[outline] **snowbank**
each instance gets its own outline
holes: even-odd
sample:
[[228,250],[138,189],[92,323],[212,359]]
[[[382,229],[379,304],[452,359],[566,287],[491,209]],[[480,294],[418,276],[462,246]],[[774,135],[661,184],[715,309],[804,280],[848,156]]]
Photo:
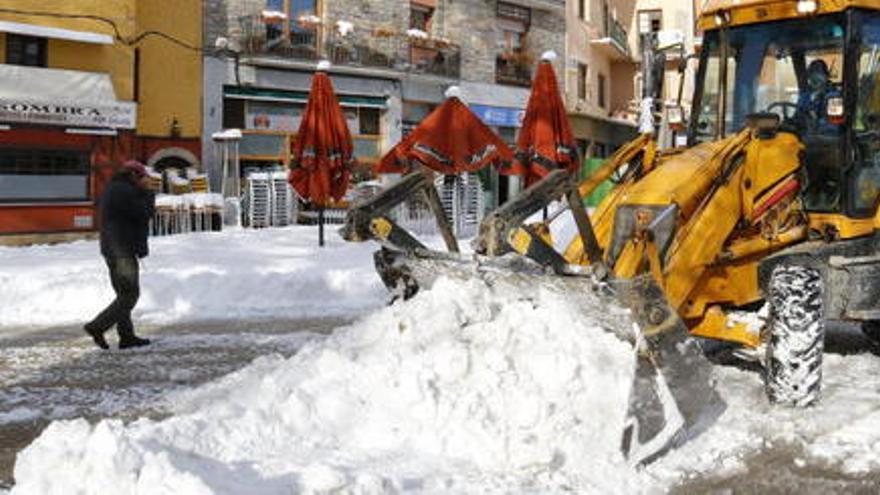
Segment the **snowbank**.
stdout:
[[[218,319],[338,316],[355,315],[384,304],[387,295],[373,267],[372,253],[377,247],[372,243],[353,244],[342,241],[329,229],[326,248],[317,248],[317,228],[297,226],[283,229],[239,230],[171,236],[151,239],[151,254],[141,265],[141,298],[133,315],[136,321],[166,324],[174,322]],[[96,241],[81,241],[69,244],[18,248],[0,247],[0,328],[53,326],[85,323],[114,298],[107,272]]]
[[113,419],[93,426],[84,420],[54,422],[16,461],[14,494],[93,493],[186,493],[190,494],[359,493],[414,492],[424,493],[555,492],[630,493],[643,490],[618,451],[633,364],[631,348],[574,311],[572,298],[541,290],[531,298],[493,293],[478,281],[457,282],[441,279],[432,290],[385,309],[306,347],[291,359],[263,358],[238,373],[178,397],[175,416],[160,422],[140,420],[127,426]]

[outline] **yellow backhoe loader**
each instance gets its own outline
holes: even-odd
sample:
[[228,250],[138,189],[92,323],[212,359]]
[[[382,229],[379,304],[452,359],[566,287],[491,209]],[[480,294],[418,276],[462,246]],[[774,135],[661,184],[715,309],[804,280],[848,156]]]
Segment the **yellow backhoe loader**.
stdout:
[[[375,239],[384,245],[376,261],[385,283],[410,295],[440,275],[480,277],[492,283],[534,287],[538,282],[584,298],[585,311],[604,314],[609,327],[624,336],[633,322],[639,328],[631,338],[638,351],[638,366],[622,442],[623,453],[635,462],[647,462],[706,427],[725,406],[713,387],[711,364],[704,358],[700,342],[710,338],[761,351],[767,397],[774,403],[808,407],[820,398],[825,320],[859,321],[869,337],[880,337],[880,15],[880,0],[710,0],[698,20],[704,35],[687,126],[687,146],[659,151],[651,131],[619,149],[602,168],[579,184],[559,169],[485,217],[475,244],[476,256],[431,252],[411,237],[386,227],[388,197],[356,206],[350,213],[343,235],[352,240]],[[582,199],[609,178],[616,186],[590,216]],[[553,223],[570,218],[577,231],[571,240],[553,237]],[[527,223],[531,216],[562,197],[564,207],[543,222]],[[418,189],[418,177],[389,194],[397,198]],[[764,320],[740,316],[766,304],[769,313]],[[603,304],[627,307],[626,318],[601,308]]]

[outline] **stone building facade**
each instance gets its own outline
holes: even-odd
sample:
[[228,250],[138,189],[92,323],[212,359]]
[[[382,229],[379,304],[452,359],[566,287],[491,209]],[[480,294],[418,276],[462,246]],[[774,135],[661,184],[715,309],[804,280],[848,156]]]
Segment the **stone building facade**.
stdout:
[[[330,75],[352,128],[360,163],[373,163],[443,101],[446,88],[460,86],[463,100],[488,124],[513,144],[525,108],[531,76],[542,52],[553,50],[559,55],[555,62],[558,75],[563,73],[565,45],[565,0],[250,0],[203,0],[205,12],[204,47],[218,47],[205,55],[204,104],[205,137],[230,126],[243,128],[242,159],[246,167],[286,167],[289,163],[288,152],[318,59],[331,60]],[[490,205],[502,201],[519,186],[493,175],[487,182]],[[206,156],[211,156],[212,143],[205,138]]]

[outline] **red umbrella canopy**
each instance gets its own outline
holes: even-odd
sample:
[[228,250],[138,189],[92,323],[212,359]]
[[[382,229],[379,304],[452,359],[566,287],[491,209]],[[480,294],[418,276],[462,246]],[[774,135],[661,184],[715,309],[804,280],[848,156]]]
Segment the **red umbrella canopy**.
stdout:
[[291,171],[288,178],[290,183],[302,197],[317,205],[324,206],[331,199],[340,200],[348,188],[350,176],[350,169],[353,163],[353,148],[351,136],[328,75],[323,70],[314,74],[308,101],[293,148]]
[[533,84],[521,130],[517,142],[514,164],[515,169],[525,171],[525,181],[527,186],[532,184],[555,169],[563,168],[575,173],[579,166],[576,144],[570,126],[552,65],[549,61],[543,60],[539,65]]
[[492,163],[503,174],[513,174],[518,172],[511,168],[513,153],[506,143],[481,121],[459,98],[453,96],[448,98],[416,127],[413,131],[382,158],[376,169],[378,173],[405,173],[409,171],[410,163],[414,160],[422,163],[437,172],[449,175],[465,172],[474,172]]

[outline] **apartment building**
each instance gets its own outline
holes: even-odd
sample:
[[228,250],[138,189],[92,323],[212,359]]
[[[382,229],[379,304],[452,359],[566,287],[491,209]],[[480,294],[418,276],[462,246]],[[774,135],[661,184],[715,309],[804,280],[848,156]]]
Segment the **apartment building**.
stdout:
[[635,8],[635,0],[569,0],[566,7],[567,22],[565,72],[565,97],[573,132],[579,143],[581,155],[587,158],[605,158],[618,147],[636,136],[634,101],[634,79],[637,72],[637,63],[630,40],[631,27]]
[[[508,141],[514,144],[528,98],[532,73],[542,52],[552,50],[559,54],[557,69],[561,74],[565,47],[565,0],[206,0],[205,45],[218,48],[205,56],[204,150],[213,147],[208,136],[224,128],[242,128],[244,135],[241,145],[242,168],[289,167],[291,142],[295,137],[318,59],[331,60],[330,75],[354,137],[356,154],[362,166],[356,176],[370,177],[370,166],[443,101],[445,89],[455,84],[461,88],[463,99],[471,109]],[[518,187],[507,178],[489,174],[485,179],[493,204],[503,201]]]
[[159,168],[167,166],[199,166],[201,150],[201,3],[196,1],[158,0],[75,0],[51,3],[35,0],[0,0],[0,235],[13,234],[65,235],[96,230],[95,201],[115,167],[126,159],[135,158]]
[[[652,33],[659,36],[660,42],[666,56],[666,68],[663,89],[663,102],[668,105],[677,103],[680,94],[685,113],[689,115],[689,102],[692,94],[697,64],[696,58],[685,58],[690,54],[694,54],[700,49],[701,39],[696,31],[697,0],[635,0],[635,11],[631,25],[633,34],[630,38],[631,45],[635,51],[637,61],[641,62],[641,35]],[[637,74],[635,87],[637,92],[641,92],[641,77]],[[682,73],[679,68],[686,59],[686,70]],[[670,142],[663,145],[672,145]]]

